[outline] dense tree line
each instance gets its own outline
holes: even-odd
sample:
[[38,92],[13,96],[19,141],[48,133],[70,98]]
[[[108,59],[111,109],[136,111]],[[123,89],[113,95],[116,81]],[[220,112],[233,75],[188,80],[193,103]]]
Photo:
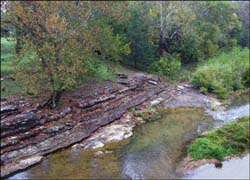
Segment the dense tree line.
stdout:
[[[17,71],[28,87],[41,88],[40,84],[48,83],[45,89],[51,91],[51,97],[45,105],[55,107],[63,91],[78,86],[92,61],[104,61],[108,60],[122,63],[141,70],[161,71],[165,75],[171,75],[173,68],[177,69],[182,64],[194,63],[213,57],[221,49],[230,49],[236,45],[249,46],[249,2],[211,1],[140,1],[136,2],[124,1],[46,1],[17,1],[13,2],[7,1],[4,5],[4,11],[1,6],[1,26],[9,30],[16,40],[16,50],[19,61]],[[20,63],[24,56],[29,56],[28,62]]]

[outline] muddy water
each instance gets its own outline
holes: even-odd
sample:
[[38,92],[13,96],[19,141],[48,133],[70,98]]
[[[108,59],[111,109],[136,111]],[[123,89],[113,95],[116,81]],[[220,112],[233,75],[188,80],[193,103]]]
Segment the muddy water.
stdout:
[[119,179],[124,178],[155,179],[159,178],[163,179],[172,178],[182,178],[177,174],[175,172],[175,166],[183,152],[183,148],[187,141],[197,136],[197,130],[200,124],[209,124],[211,118],[204,114],[204,110],[200,108],[179,108],[177,109],[164,109],[160,110],[162,117],[160,120],[148,123],[144,125],[136,127],[134,130],[134,135],[130,139],[117,143],[110,144],[97,152],[93,151],[75,150],[71,148],[52,154],[47,157],[39,164],[34,166],[27,170],[10,177],[9,179],[30,179],[34,178],[39,179],[75,179],[79,178],[84,179],[109,179],[114,178]]

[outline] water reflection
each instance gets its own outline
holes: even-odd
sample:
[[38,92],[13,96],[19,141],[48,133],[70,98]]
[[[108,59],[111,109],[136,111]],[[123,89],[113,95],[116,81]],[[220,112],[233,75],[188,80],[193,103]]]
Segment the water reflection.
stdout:
[[250,158],[249,154],[242,158],[236,158],[226,161],[223,162],[221,168],[216,168],[215,165],[211,164],[208,164],[201,167],[184,177],[184,179],[207,179],[209,176],[209,179],[248,179],[250,178],[249,169],[250,160],[248,159]]

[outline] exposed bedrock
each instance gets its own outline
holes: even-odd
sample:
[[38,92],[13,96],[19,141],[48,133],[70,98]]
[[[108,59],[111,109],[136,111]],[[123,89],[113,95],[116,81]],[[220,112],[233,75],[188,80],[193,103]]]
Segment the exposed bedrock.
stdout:
[[65,95],[63,100],[63,107],[57,110],[45,109],[36,109],[36,105],[23,101],[19,104],[17,99],[1,102],[1,177],[6,176],[18,170],[21,170],[41,161],[42,156],[74,144],[88,137],[99,128],[108,124],[119,118],[130,108],[139,105],[150,98],[164,90],[164,86],[156,79],[152,80],[152,76],[138,75],[131,78],[121,75],[117,78],[127,79],[128,84],[119,84],[112,82],[108,82],[101,85],[95,85],[99,87],[90,87],[87,93],[88,86],[83,89],[78,89],[73,93]]

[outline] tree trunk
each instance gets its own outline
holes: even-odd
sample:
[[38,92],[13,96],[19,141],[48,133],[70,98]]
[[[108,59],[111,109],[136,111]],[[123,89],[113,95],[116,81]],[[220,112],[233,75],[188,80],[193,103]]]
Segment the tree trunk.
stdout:
[[62,91],[53,90],[53,91],[48,101],[41,105],[40,107],[43,107],[41,108],[46,107],[55,108],[58,104],[60,100],[62,92]]
[[[45,106],[49,107],[54,108],[56,107],[61,97],[62,91],[57,90],[53,90],[50,98],[45,104],[44,106],[43,104],[43,108]],[[58,67],[61,61],[61,44],[56,43],[55,45],[56,51],[56,66]],[[51,76],[51,84],[54,89],[55,86],[55,82],[53,78],[53,74],[51,73],[50,72]]]
[[15,50],[17,56],[21,51],[22,47],[21,38],[17,36],[16,39],[16,41]]
[[134,59],[134,67],[136,70],[137,66],[137,61],[138,60]]

